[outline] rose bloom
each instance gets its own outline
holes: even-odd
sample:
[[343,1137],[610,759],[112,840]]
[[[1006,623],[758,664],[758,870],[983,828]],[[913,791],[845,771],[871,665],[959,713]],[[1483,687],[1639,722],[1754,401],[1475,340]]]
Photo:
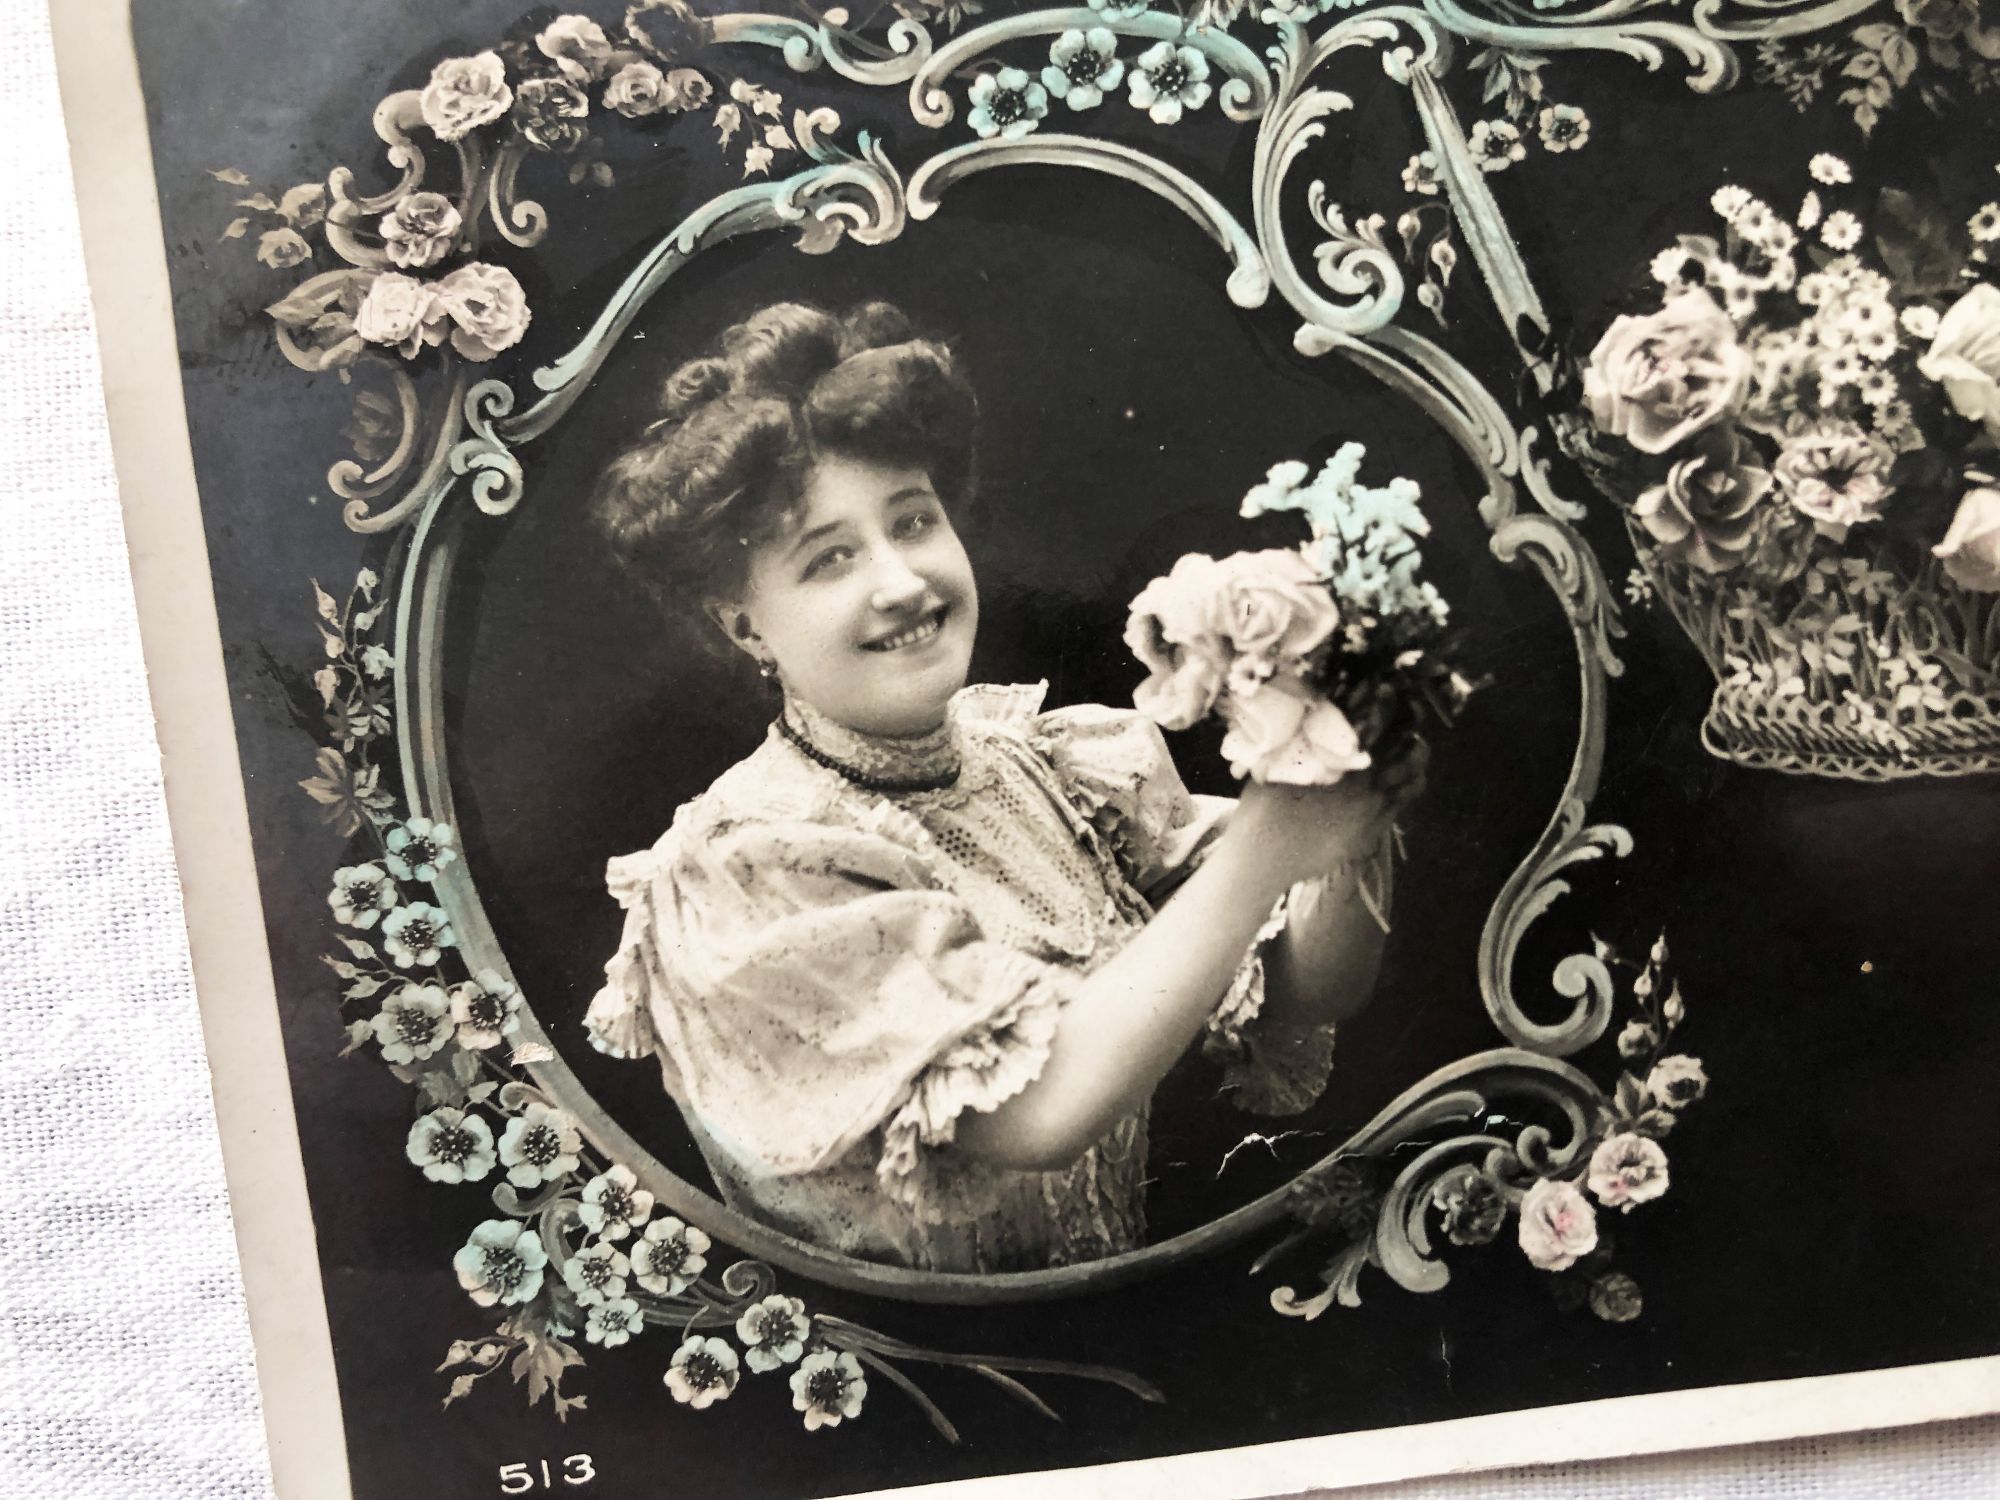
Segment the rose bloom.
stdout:
[[366,341],[396,348],[405,358],[412,358],[427,345],[442,341],[441,316],[436,287],[396,271],[379,274],[370,285],[355,315],[355,332]]
[[1932,549],[1949,577],[1962,588],[1979,592],[2000,592],[2000,489],[1982,487],[1969,490],[1963,497],[1943,540]]
[[571,14],[558,17],[536,37],[536,46],[543,55],[554,61],[565,77],[576,83],[595,81],[603,76],[611,59],[612,47],[602,27],[587,16]]
[[1845,527],[1877,519],[1894,488],[1886,476],[1894,456],[1885,442],[1864,432],[1850,421],[1824,420],[1787,438],[1775,464],[1775,479],[1795,508],[1827,528],[1844,534]]
[[400,268],[420,269],[435,265],[452,253],[462,223],[461,215],[451,200],[436,192],[423,191],[411,194],[399,202],[391,213],[382,220],[380,230],[389,259]]
[[1268,784],[1331,786],[1347,773],[1368,768],[1372,759],[1360,745],[1356,731],[1342,711],[1301,680],[1290,675],[1277,677],[1248,692],[1224,699],[1223,715],[1230,728],[1220,747],[1234,774]]
[[1554,1179],[1540,1179],[1527,1192],[1521,1204],[1518,1236],[1521,1248],[1533,1266],[1548,1271],[1563,1271],[1596,1247],[1598,1237],[1595,1211],[1575,1184]]
[[465,359],[476,362],[488,361],[521,340],[531,319],[524,292],[511,271],[478,261],[459,268],[436,284],[435,290],[439,307],[448,315],[454,327],[450,337],[454,349]]
[[1761,467],[1740,462],[1740,446],[1732,436],[1672,465],[1665,482],[1643,491],[1634,504],[1634,516],[1667,554],[1709,574],[1725,572],[1741,565],[1755,538],[1758,506],[1772,488],[1772,473]]
[[1589,1165],[1587,1181],[1590,1190],[1604,1206],[1628,1212],[1637,1204],[1659,1198],[1668,1188],[1667,1158],[1658,1143],[1646,1137],[1627,1132],[1610,1136],[1595,1149]]
[[588,137],[588,127],[584,122],[589,112],[588,98],[576,85],[560,78],[540,77],[524,81],[518,91],[513,110],[516,125],[530,145],[539,150],[565,154],[574,151]]
[[1220,565],[1201,553],[1181,556],[1167,576],[1152,580],[1133,601],[1124,636],[1127,645],[1151,675],[1134,690],[1134,706],[1167,729],[1186,729],[1211,710],[1222,688],[1227,667],[1227,649],[1215,611]]
[[1623,316],[1615,320],[1594,349],[1584,376],[1585,395],[1596,423],[1603,431],[1623,438],[1644,453],[1659,454],[1736,411],[1749,392],[1751,357],[1738,345],[1734,324],[1704,290],[1690,290],[1670,299],[1660,311],[1646,317]]
[[1980,8],[1976,0],[1896,0],[1896,10],[1906,24],[1920,28],[1929,35],[1945,41],[1955,40],[1979,22]]
[[659,113],[673,107],[668,95],[666,75],[653,63],[641,60],[629,63],[612,76],[606,86],[602,101],[606,106],[626,118],[640,118]]
[[1984,282],[1968,291],[1941,317],[1930,350],[1917,361],[1921,373],[1944,386],[1947,396],[1960,414],[1983,425],[1989,438],[2000,443],[2000,289]]
[[1709,1080],[1699,1059],[1679,1054],[1662,1058],[1652,1069],[1646,1081],[1647,1090],[1662,1103],[1673,1109],[1679,1109],[1702,1098],[1706,1092]]
[[1281,666],[1303,657],[1321,645],[1339,624],[1339,613],[1328,590],[1306,558],[1294,548],[1235,554],[1218,564],[1216,578],[1220,591],[1217,622],[1237,656],[1230,666],[1230,688],[1242,692],[1273,676]]
[[497,52],[487,51],[468,58],[449,59],[438,64],[420,97],[420,109],[425,122],[441,140],[456,141],[479,127],[502,117],[511,106],[514,96],[506,83],[504,65]]

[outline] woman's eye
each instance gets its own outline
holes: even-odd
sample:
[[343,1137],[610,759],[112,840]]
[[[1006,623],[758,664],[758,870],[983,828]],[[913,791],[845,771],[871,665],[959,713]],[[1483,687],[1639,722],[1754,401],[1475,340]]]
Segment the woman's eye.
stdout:
[[827,549],[815,555],[804,568],[802,578],[810,579],[840,565],[851,555],[851,549],[844,546]]
[[906,538],[920,535],[935,527],[939,519],[937,512],[926,510],[909,512],[898,520],[896,528],[897,535]]

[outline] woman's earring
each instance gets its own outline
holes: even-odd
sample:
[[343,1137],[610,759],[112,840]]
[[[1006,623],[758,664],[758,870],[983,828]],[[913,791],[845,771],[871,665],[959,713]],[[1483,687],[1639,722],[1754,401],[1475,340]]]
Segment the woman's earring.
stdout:
[[775,680],[777,673],[775,663],[769,660],[759,660],[758,667],[760,675],[769,682]]

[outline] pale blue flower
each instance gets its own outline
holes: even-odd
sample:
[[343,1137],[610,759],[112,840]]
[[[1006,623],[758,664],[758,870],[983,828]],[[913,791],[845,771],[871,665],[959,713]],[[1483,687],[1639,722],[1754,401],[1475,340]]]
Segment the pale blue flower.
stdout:
[[690,1335],[673,1356],[663,1380],[677,1402],[701,1409],[728,1397],[735,1389],[741,1378],[738,1356],[732,1347],[720,1338]]
[[1198,109],[1209,97],[1213,88],[1207,81],[1210,70],[1206,56],[1196,48],[1162,41],[1139,56],[1133,65],[1129,80],[1129,98],[1133,106],[1146,111],[1154,124],[1169,125],[1178,122],[1185,110]]
[[430,1180],[446,1183],[483,1180],[497,1165],[496,1140],[484,1119],[460,1109],[445,1107],[431,1111],[418,1119],[410,1131],[406,1147],[407,1158]]
[[564,1281],[581,1305],[589,1307],[624,1298],[626,1293],[629,1264],[625,1255],[611,1245],[598,1241],[588,1245],[571,1256],[562,1269]]
[[414,817],[390,829],[385,837],[385,862],[396,877],[402,880],[435,881],[441,869],[458,858],[452,826],[421,817]]
[[642,1236],[634,1242],[629,1256],[634,1275],[641,1288],[660,1296],[678,1296],[692,1285],[706,1266],[705,1254],[711,1247],[709,1236],[674,1216],[665,1216],[648,1224]]
[[380,1043],[384,1060],[392,1064],[407,1065],[432,1057],[451,1039],[452,1028],[449,1016],[449,998],[441,987],[434,985],[405,985],[386,1001],[371,1023],[376,1040]]
[[773,1293],[746,1309],[736,1323],[736,1332],[746,1347],[746,1361],[753,1372],[761,1373],[775,1370],[800,1358],[810,1331],[803,1300]]
[[334,890],[329,893],[328,900],[337,921],[365,930],[374,927],[384,914],[394,909],[399,902],[399,893],[387,874],[377,865],[369,863],[336,870]]
[[437,963],[444,948],[456,946],[456,938],[447,916],[440,908],[424,903],[409,903],[390,912],[382,921],[382,941],[389,957],[398,967],[429,966]]
[[1115,57],[1116,37],[1108,28],[1094,27],[1087,31],[1067,30],[1051,45],[1050,64],[1042,70],[1041,79],[1050,95],[1065,102],[1073,110],[1085,110],[1101,104],[1107,91],[1116,89],[1124,78],[1124,64]]
[[1150,0],[1087,0],[1091,8],[1110,20],[1129,20],[1144,14],[1150,9]]
[[805,1359],[790,1379],[795,1409],[803,1413],[806,1428],[810,1431],[825,1426],[837,1426],[843,1419],[858,1417],[868,1390],[861,1366],[852,1353],[821,1350]]
[[629,1168],[621,1164],[612,1166],[585,1185],[578,1213],[586,1228],[610,1241],[623,1240],[646,1222],[654,1206],[654,1195],[636,1186],[636,1175]]
[[453,1259],[460,1283],[480,1306],[521,1304],[530,1301],[541,1289],[548,1256],[536,1230],[516,1220],[498,1219],[481,1223]]
[[518,1031],[521,1001],[518,989],[494,970],[484,968],[472,979],[451,987],[451,1013],[457,1026],[460,1045],[473,1050],[484,1050],[498,1045],[505,1037]]
[[980,73],[968,92],[972,108],[968,116],[968,125],[982,138],[1017,139],[1033,131],[1048,112],[1048,91],[1022,69],[1007,67],[994,73]]
[[500,1161],[509,1168],[508,1179],[517,1189],[532,1189],[561,1178],[578,1168],[582,1137],[570,1115],[538,1102],[529,1102],[521,1115],[510,1120],[499,1142]]
[[628,1298],[619,1298],[591,1305],[586,1309],[585,1338],[589,1342],[609,1348],[621,1345],[643,1330],[643,1320],[636,1302]]

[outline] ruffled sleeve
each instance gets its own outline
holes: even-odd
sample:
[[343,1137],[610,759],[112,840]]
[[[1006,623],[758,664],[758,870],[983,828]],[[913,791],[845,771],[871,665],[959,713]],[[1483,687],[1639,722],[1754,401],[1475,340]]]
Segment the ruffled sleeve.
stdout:
[[803,1174],[832,1165],[881,1130],[877,1171],[885,1187],[905,1199],[916,1193],[927,1148],[948,1145],[965,1110],[990,1111],[1029,1086],[1045,1065],[1072,973],[987,939],[970,907],[933,877],[916,823],[885,804],[886,830],[837,826],[805,818],[689,819],[646,855],[611,863],[610,880],[628,912],[625,939],[589,1016],[600,1045],[630,1055],[650,1042],[679,1098],[723,1149],[778,1175]]
[[1128,881],[1155,906],[1194,868],[1235,807],[1234,799],[1191,794],[1184,785],[1156,723],[1133,711],[1084,704],[1041,715],[1035,724],[1035,742],[1065,783],[1073,799],[1112,848]]
[[[1139,713],[1083,705],[1040,716],[1036,740],[1084,812],[1114,852],[1126,877],[1156,908],[1199,864],[1235,808],[1235,800],[1188,793],[1156,724]],[[1257,1114],[1292,1114],[1308,1108],[1323,1091],[1331,1068],[1334,1029],[1330,1023],[1303,1035],[1277,1036],[1271,1026],[1260,1023],[1265,999],[1264,949],[1283,934],[1289,918],[1289,897],[1281,897],[1259,931],[1205,1029],[1203,1052],[1223,1064],[1225,1093],[1237,1107]]]

